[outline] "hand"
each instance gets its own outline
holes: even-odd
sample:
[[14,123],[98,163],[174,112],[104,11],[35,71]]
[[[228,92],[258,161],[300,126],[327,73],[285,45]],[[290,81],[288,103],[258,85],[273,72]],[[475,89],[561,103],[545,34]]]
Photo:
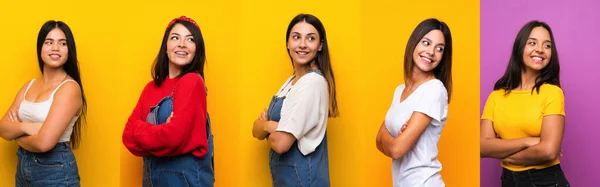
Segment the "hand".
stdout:
[[540,141],[540,137],[527,137],[525,141],[527,146],[530,147],[539,143]]
[[406,128],[407,126],[407,123],[405,123],[401,128],[399,132],[398,133],[399,136]]
[[171,121],[171,117],[172,118],[174,113],[172,111],[170,115],[168,118],[165,123],[169,123]]
[[21,122],[21,121],[18,116],[17,112],[14,110],[9,110],[8,115],[8,120],[11,122]]
[[260,120],[263,121],[267,121],[268,119],[267,114],[267,110],[266,107],[259,117]]
[[278,122],[272,121],[266,121],[264,127],[264,131],[268,132],[269,133],[274,133],[278,126]]
[[26,123],[21,125],[21,130],[27,134],[28,135],[34,135],[38,133],[42,126],[42,123]]

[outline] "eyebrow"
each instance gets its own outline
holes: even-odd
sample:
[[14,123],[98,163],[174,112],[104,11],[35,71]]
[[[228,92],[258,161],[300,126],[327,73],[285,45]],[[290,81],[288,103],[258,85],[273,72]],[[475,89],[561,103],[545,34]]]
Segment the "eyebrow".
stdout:
[[[529,39],[537,41],[539,39],[533,38],[527,38]],[[546,40],[543,42],[551,42],[551,40]]]
[[[181,36],[179,33],[172,33],[169,35],[174,35]],[[188,36],[194,36],[191,34],[187,35],[186,34],[186,38]]]
[[[48,40],[53,41],[56,39],[51,38],[47,38],[44,40]],[[58,39],[58,41],[66,41],[66,39]]]
[[[426,37],[423,38],[431,43],[433,43],[432,40]],[[439,43],[437,45],[436,43],[436,47],[438,45],[446,46],[445,45],[444,43]]]
[[[305,35],[316,35],[316,33],[308,33]],[[298,32],[297,32],[293,32],[293,34],[302,34]]]

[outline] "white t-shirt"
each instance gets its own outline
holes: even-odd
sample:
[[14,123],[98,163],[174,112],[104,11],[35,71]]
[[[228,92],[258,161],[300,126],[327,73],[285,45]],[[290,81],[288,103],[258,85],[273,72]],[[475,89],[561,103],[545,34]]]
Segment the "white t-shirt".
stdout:
[[302,154],[307,155],[315,151],[318,146],[322,142],[325,135],[328,117],[328,110],[329,98],[327,82],[324,77],[317,73],[308,73],[303,76],[293,85],[287,83],[294,77],[290,77],[281,88],[277,96],[281,97],[285,96],[281,111],[281,118],[278,125],[277,131],[287,132],[293,135],[297,140],[298,147]]
[[441,163],[437,160],[438,150],[437,146],[440,136],[442,130],[447,118],[448,106],[448,97],[447,92],[442,82],[437,79],[433,79],[422,84],[411,94],[404,101],[400,102],[401,95],[406,86],[403,84],[397,87],[395,91],[393,101],[390,108],[386,114],[385,123],[387,129],[393,137],[397,137],[401,128],[409,119],[414,112],[420,112],[432,118],[432,121],[418,139],[414,147],[405,154],[402,159],[393,160],[392,167],[393,183],[395,187],[441,187],[445,186],[440,174],[442,167]]

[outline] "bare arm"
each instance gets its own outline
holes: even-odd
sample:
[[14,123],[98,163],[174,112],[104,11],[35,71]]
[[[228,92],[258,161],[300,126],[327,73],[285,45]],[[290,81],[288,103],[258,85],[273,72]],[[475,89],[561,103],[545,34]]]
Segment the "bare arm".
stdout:
[[269,134],[270,133],[265,130],[265,126],[267,121],[266,112],[267,110],[265,109],[258,118],[254,121],[253,130],[252,132],[254,137],[258,139],[258,140],[262,140],[266,138]]
[[508,140],[497,138],[495,132],[493,128],[493,122],[490,120],[482,119],[480,129],[480,157],[484,158],[487,157],[492,158],[503,159],[509,156],[525,149],[536,144],[541,140],[537,137],[529,137],[516,139],[512,139]]
[[274,121],[267,121],[265,125],[265,130],[271,134],[268,137],[268,141],[270,146],[276,153],[281,154],[286,153],[291,147],[296,140],[296,138],[291,134],[287,132],[277,131],[276,130],[278,126],[279,123]]
[[549,162],[556,159],[560,155],[561,146],[565,125],[565,117],[562,115],[551,115],[545,116],[543,118],[539,144],[534,145],[524,150],[511,155],[503,160],[505,162],[516,165],[530,166],[531,165],[537,165]]
[[425,130],[430,123],[432,118],[420,112],[414,112],[411,116],[407,123],[406,129],[395,138],[388,133],[380,133],[381,143],[382,141],[382,147],[385,155],[389,156],[394,159],[399,159],[403,157],[416,143],[421,135]]
[[41,128],[38,133],[34,135],[21,137],[16,140],[21,147],[32,152],[46,152],[53,148],[57,143],[74,116],[78,115],[81,109],[82,105],[81,93],[80,88],[76,82],[66,82],[56,92],[48,115]]
[[26,135],[26,131],[25,133],[22,126],[27,124],[22,123],[17,119],[10,119],[19,109],[21,103],[24,98],[25,89],[26,89],[29,82],[23,86],[17,94],[13,102],[8,110],[5,114],[0,121],[0,137],[6,140],[13,140],[21,136]]

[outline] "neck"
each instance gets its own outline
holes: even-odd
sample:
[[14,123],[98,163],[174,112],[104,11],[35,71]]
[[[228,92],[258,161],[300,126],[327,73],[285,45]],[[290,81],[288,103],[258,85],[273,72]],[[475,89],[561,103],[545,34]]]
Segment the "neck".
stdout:
[[44,82],[49,82],[47,83],[61,81],[66,80],[67,74],[62,67],[56,68],[52,68],[45,66],[44,67],[43,76]]
[[538,77],[539,73],[539,72],[531,70],[527,70],[527,69],[521,73],[521,82],[519,86],[519,89],[523,90],[527,90],[532,89],[535,85],[535,79]]
[[309,63],[304,65],[299,64],[294,62],[294,75],[297,77],[301,77],[306,74],[311,70],[318,69],[313,60]]
[[179,76],[181,72],[181,68],[171,63],[169,63],[169,78],[174,78]]
[[435,75],[431,72],[427,72],[421,71],[418,67],[414,67],[413,70],[412,74],[406,82],[407,87],[417,86],[425,82],[435,78]]

